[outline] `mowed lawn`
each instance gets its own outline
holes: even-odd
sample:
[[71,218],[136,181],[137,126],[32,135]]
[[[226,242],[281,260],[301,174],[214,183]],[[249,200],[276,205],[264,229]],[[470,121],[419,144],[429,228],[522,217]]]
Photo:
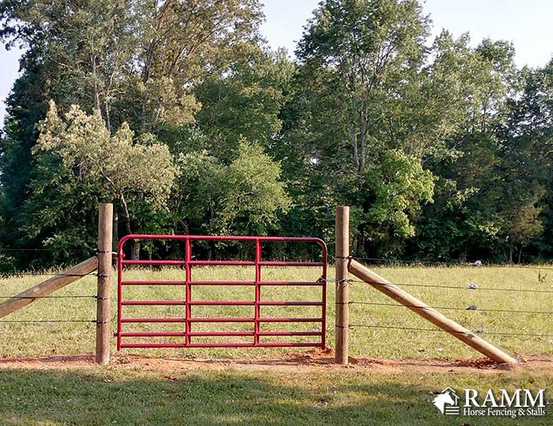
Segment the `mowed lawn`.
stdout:
[[[287,370],[283,367],[241,368],[239,363],[220,368],[148,367],[134,365],[130,357],[130,364],[115,363],[109,367],[47,368],[20,365],[0,368],[0,424],[46,425],[167,424],[266,424],[277,425],[300,424],[387,424],[442,425],[457,424],[551,424],[551,417],[530,419],[504,419],[460,417],[453,419],[441,415],[431,403],[432,394],[449,386],[458,389],[473,387],[479,389],[550,388],[553,375],[534,370],[447,372],[416,370],[382,373],[359,367],[334,369],[324,365]],[[551,318],[553,271],[516,267],[478,268],[390,268],[373,269],[434,306],[460,309],[441,311],[472,330],[484,329],[483,336],[514,355],[553,354],[553,324]],[[435,328],[404,308],[386,305],[392,302],[364,283],[351,282],[351,300],[368,304],[352,303],[351,311],[351,356],[372,358],[431,358],[454,359],[481,356],[445,333],[412,329]],[[7,359],[31,356],[92,353],[94,346],[94,323],[22,323],[0,322],[0,356]],[[95,300],[91,298],[41,300],[2,320],[94,320]],[[137,354],[172,359],[187,358],[212,359],[282,357],[304,349],[243,349],[125,350],[123,354]],[[237,287],[198,287],[193,290],[193,300],[247,300],[253,298],[253,289]],[[262,300],[317,301],[321,296],[319,289],[300,287],[288,288],[262,289]],[[166,287],[128,287],[124,294],[127,299],[182,300],[185,289]],[[194,280],[251,280],[253,272],[250,268],[196,268]],[[318,279],[314,270],[294,268],[265,269],[263,279],[269,281],[304,281]],[[134,280],[183,280],[184,271],[175,269],[158,270],[131,270],[126,278]],[[126,316],[184,317],[183,306],[126,308]],[[320,307],[272,307],[262,312],[263,316],[309,317],[318,314]],[[199,307],[194,316],[252,316],[252,307]],[[1,280],[2,295],[13,295],[40,281],[42,277],[22,277]],[[58,292],[55,296],[94,295],[95,277],[87,277]],[[334,284],[328,284],[327,346],[334,346]],[[197,324],[195,330],[243,330],[252,325],[229,324],[220,326]],[[172,330],[183,325],[146,324],[140,330]],[[309,330],[314,324],[294,324],[293,330]],[[485,333],[538,334],[543,336],[489,335]],[[275,330],[290,329],[288,324],[269,324]],[[464,288],[414,287],[415,284]],[[376,328],[371,326],[401,327],[410,329]],[[477,284],[478,290],[465,289],[470,284]],[[491,288],[527,291],[490,291]],[[470,305],[476,305],[476,310],[463,310]],[[498,312],[514,310],[527,313]]]
[[433,392],[440,392],[448,386],[458,389],[475,388],[482,392],[488,389],[547,388],[551,383],[551,375],[517,373],[471,374],[444,374],[440,375],[424,373],[378,374],[353,369],[323,370],[288,373],[281,370],[272,372],[267,369],[255,372],[229,368],[222,370],[176,370],[170,373],[166,372],[97,367],[81,370],[65,371],[18,369],[0,370],[0,425],[39,425],[231,425],[235,424],[262,425],[449,425],[475,424],[480,425],[551,424],[551,415],[541,418],[511,419],[456,417],[447,417],[439,413],[431,403]]

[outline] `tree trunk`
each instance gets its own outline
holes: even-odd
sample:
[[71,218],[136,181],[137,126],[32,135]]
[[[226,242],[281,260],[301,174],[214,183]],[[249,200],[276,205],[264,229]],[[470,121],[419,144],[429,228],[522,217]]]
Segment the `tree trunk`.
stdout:
[[132,240],[131,243],[131,260],[139,260],[140,256],[140,251],[141,245],[139,240]]
[[360,133],[359,140],[360,144],[359,151],[359,165],[358,174],[361,186],[363,184],[365,171],[366,141],[367,143],[367,124],[365,120],[365,114],[361,114]]
[[358,232],[356,244],[356,252],[355,254],[359,256],[360,254],[364,253],[365,244],[364,237],[364,224],[360,224],[358,228]]
[[115,210],[114,214],[113,233],[113,239],[115,246],[117,246],[119,242],[119,222],[118,213],[116,209]]
[[[124,221],[127,234],[132,234],[132,228],[130,214],[126,200],[123,194],[120,198],[121,203],[124,209]],[[131,260],[139,260],[140,246],[140,242],[137,240],[131,240]]]
[[111,125],[110,112],[108,100],[106,100],[105,103],[105,108],[106,122],[106,126],[110,134],[112,133],[111,129]]
[[97,82],[97,69],[96,58],[94,54],[92,54],[91,57],[92,68],[93,88],[93,93],[94,109],[97,111],[101,111],[100,99],[98,83]]

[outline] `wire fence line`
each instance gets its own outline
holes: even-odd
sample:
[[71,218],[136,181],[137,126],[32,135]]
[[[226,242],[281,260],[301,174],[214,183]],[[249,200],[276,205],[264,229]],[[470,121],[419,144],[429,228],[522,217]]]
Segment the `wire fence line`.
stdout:
[[57,252],[86,253],[93,253],[97,250],[94,248],[89,248],[85,247],[79,248],[43,248],[45,247],[39,248],[12,248],[0,247],[0,253],[3,252]]
[[98,295],[75,295],[53,296],[19,296],[15,295],[11,296],[0,295],[0,299],[77,299],[81,298],[88,299],[98,299]]
[[548,263],[542,266],[539,264],[531,264],[527,265],[523,264],[514,264],[510,263],[498,264],[486,264],[480,261],[471,262],[439,261],[419,260],[395,258],[388,258],[368,257],[357,255],[344,256],[346,257],[335,256],[335,259],[350,259],[367,261],[366,263],[390,264],[395,266],[400,265],[423,265],[459,267],[497,267],[512,268],[527,269],[539,271],[544,270],[553,270],[553,264]]
[[384,306],[396,307],[397,308],[408,307],[424,309],[433,309],[450,310],[466,312],[496,312],[503,313],[526,314],[531,314],[552,315],[553,312],[542,311],[520,310],[496,309],[481,309],[474,305],[470,305],[464,308],[460,307],[446,306],[431,306],[411,305],[407,305],[390,303],[366,301],[349,301],[350,306],[354,304],[361,305]]
[[[397,282],[391,283],[370,283],[374,286],[388,287],[392,286],[405,287],[416,287],[436,289],[481,291],[492,292],[498,292],[511,294],[518,293],[525,293],[539,295],[553,294],[553,290],[541,288],[483,287],[473,282],[465,286],[453,285],[446,283],[433,284],[426,282],[422,283],[414,282]],[[350,305],[363,305],[399,308],[403,307],[430,310],[434,309],[470,312],[503,313],[513,314],[540,315],[550,316],[552,311],[538,310],[510,309],[481,309],[476,305],[472,304],[465,307],[453,306],[433,306],[418,304],[407,305],[396,303],[361,300],[353,300],[346,303]],[[353,259],[362,261],[386,263],[395,266],[402,264],[415,265],[421,265],[430,264],[436,266],[465,266],[479,267],[484,265],[480,263],[426,262],[396,259],[371,258],[359,256],[344,256],[335,259]],[[350,330],[371,328],[377,330],[394,330],[412,332],[432,333],[439,332],[446,333],[446,331],[438,328],[413,327],[401,325],[354,323],[349,325]],[[543,333],[534,333],[489,331],[482,328],[471,332],[457,332],[453,330],[452,334],[461,334],[469,336],[473,336],[481,334],[517,338],[553,338],[553,334]],[[505,267],[522,268],[541,271],[549,269],[553,270],[553,266],[500,265]],[[360,283],[367,284],[364,280],[354,279],[345,279],[343,280],[327,280],[329,282],[353,284],[353,288],[358,288],[355,284]]]
[[[80,248],[44,248],[46,247],[38,248],[10,248],[0,247],[0,254],[5,253],[15,253],[19,252],[24,253],[65,253],[84,254],[90,256],[95,256],[102,252],[95,248],[84,247]],[[97,276],[97,273],[81,274],[70,274],[61,272],[49,271],[22,271],[14,270],[12,271],[0,271],[0,279],[7,279],[28,276],[42,276],[46,277],[51,276],[81,277],[92,276]]]
[[30,276],[54,277],[58,276],[69,277],[85,277],[89,276],[93,277],[97,277],[98,275],[97,273],[81,274],[72,274],[52,272],[15,272],[11,273],[1,272],[0,275],[0,279],[9,279]]
[[[98,273],[94,272],[83,274],[68,273],[52,271],[14,271],[12,272],[0,272],[0,279],[5,279],[34,276],[35,277],[76,277],[80,278],[87,277],[97,277]],[[89,319],[80,319],[32,319],[10,320],[0,320],[0,325],[10,326],[15,324],[36,325],[61,324],[99,324],[99,320]],[[100,296],[87,294],[64,295],[29,296],[9,295],[0,295],[0,301],[12,299],[30,300],[47,299],[80,299],[99,300]],[[98,250],[90,249],[86,248],[80,249],[63,250],[42,248],[31,249],[9,248],[0,248],[0,253],[5,252],[47,252],[58,251],[86,253],[93,255],[98,254]]]
[[[471,283],[466,286],[457,286],[445,284],[432,284],[407,282],[394,282],[392,283],[371,283],[371,285],[382,286],[391,286],[393,285],[398,286],[415,287],[438,288],[446,289],[469,290],[495,291],[502,292],[512,292],[535,293],[553,294],[553,290],[533,289],[502,288],[486,287],[481,287],[476,284]],[[367,284],[366,281],[353,279],[337,280],[328,280],[323,280],[327,283],[338,283],[342,282]]]
[[[475,284],[470,284],[465,287],[461,286],[443,285],[439,284],[435,285],[431,284],[426,284],[407,282],[409,283],[401,282],[395,282],[390,284],[382,283],[372,283],[372,285],[379,285],[386,286],[393,285],[411,287],[443,288],[446,289],[471,290],[506,292],[525,293],[534,293],[553,294],[553,290],[533,289],[505,288],[484,287],[480,287]],[[360,282],[365,283],[364,281],[358,280],[354,280],[351,282]]]
[[73,319],[64,320],[55,319],[53,320],[0,320],[0,324],[12,324],[16,323],[35,324],[58,323],[100,323],[96,320]]
[[385,329],[389,329],[411,331],[434,332],[441,332],[451,334],[460,334],[469,336],[474,335],[482,334],[491,335],[506,336],[533,337],[546,337],[548,338],[553,337],[553,334],[522,333],[490,332],[481,329],[471,332],[447,331],[440,329],[425,328],[413,327],[408,327],[388,325],[370,324],[350,324],[349,328],[353,330],[357,328],[366,328]]
[[[47,320],[43,319],[39,319],[35,320],[0,320],[0,325],[5,324],[24,324],[28,325],[51,324],[67,323],[96,324],[103,324],[108,322],[96,320],[98,319],[51,319]],[[116,321],[117,316],[115,313],[110,320],[112,322]]]

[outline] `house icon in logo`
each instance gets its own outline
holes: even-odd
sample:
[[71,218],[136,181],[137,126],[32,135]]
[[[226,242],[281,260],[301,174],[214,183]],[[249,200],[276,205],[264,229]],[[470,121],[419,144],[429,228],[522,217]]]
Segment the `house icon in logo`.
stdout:
[[435,397],[432,402],[440,411],[442,414],[449,415],[460,415],[459,398],[454,389],[448,387]]

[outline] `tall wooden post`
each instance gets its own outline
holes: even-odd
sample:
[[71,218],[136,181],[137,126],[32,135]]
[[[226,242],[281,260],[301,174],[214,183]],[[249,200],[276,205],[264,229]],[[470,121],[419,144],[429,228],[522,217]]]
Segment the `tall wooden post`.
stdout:
[[349,325],[349,273],[348,269],[349,245],[349,207],[345,206],[340,206],[336,208],[335,224],[336,282],[335,289],[336,298],[335,347],[335,362],[344,365],[348,365]]
[[104,203],[99,206],[98,227],[98,269],[97,292],[97,315],[96,338],[96,350],[95,359],[97,363],[104,365],[109,364],[110,354],[110,300],[112,267],[113,204],[108,203]]

